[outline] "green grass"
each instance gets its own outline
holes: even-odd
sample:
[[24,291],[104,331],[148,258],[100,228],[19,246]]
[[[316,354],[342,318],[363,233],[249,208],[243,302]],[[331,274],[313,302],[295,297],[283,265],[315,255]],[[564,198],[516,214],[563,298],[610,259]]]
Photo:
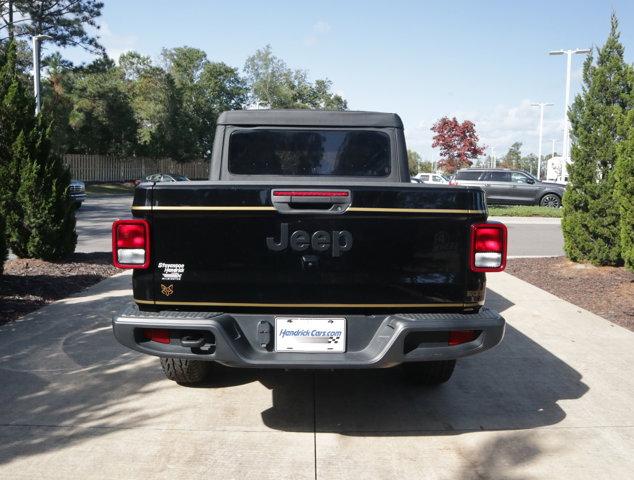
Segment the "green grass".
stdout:
[[130,184],[126,183],[126,184],[119,183],[117,184],[94,184],[86,185],[86,191],[88,195],[93,194],[103,195],[104,194],[131,194],[134,190],[134,186]]
[[561,218],[563,213],[563,208],[554,208],[535,206],[489,206],[489,216],[506,216],[529,217],[542,217]]

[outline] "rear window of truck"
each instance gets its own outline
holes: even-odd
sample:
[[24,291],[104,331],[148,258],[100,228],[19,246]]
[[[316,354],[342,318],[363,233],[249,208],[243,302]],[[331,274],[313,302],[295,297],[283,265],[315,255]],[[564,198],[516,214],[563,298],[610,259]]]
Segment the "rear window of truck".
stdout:
[[339,176],[365,176],[378,177],[389,176],[391,167],[390,139],[387,134],[379,131],[338,129],[334,130],[249,129],[241,129],[231,132],[229,144],[228,169],[232,174],[255,175],[279,175],[302,176],[324,175]]

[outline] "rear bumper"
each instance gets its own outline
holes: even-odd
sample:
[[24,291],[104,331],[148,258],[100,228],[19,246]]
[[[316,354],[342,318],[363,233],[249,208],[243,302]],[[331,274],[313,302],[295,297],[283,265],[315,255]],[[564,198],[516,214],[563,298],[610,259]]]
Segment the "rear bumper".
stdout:
[[[135,304],[131,304],[113,318],[113,333],[121,344],[135,350],[151,355],[213,361],[229,366],[261,368],[382,368],[394,366],[404,362],[450,360],[482,352],[499,344],[504,335],[505,321],[500,315],[484,306],[478,313],[437,313],[374,315],[347,315],[347,351],[343,353],[300,353],[274,352],[272,340],[267,346],[261,346],[256,325],[261,321],[269,321],[273,326],[276,315],[243,314],[212,312],[189,312],[175,311],[141,312]],[[480,332],[476,339],[460,345],[449,346],[442,336],[453,330],[474,330]],[[168,345],[144,339],[143,329],[168,329],[172,338]],[[203,335],[208,339],[202,348],[190,348],[182,345],[179,337],[192,332]]]

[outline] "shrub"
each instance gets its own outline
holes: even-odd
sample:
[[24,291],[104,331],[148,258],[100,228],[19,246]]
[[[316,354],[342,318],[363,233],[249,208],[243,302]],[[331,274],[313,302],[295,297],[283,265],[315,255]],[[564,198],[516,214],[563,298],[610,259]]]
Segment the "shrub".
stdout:
[[12,151],[21,166],[20,175],[20,186],[17,192],[17,201],[21,209],[21,219],[11,215],[7,228],[10,245],[15,254],[21,257],[55,260],[73,252],[76,244],[75,221],[74,207],[69,195],[70,174],[67,168],[63,165],[61,157],[52,153],[50,139],[51,127],[44,118],[40,115],[33,130],[28,134],[20,133]]
[[16,67],[16,43],[10,42],[5,49],[0,51],[0,218],[0,271],[6,255],[8,238],[5,225],[19,220],[21,215],[21,209],[16,200],[16,195],[19,187],[20,169],[18,160],[13,153],[13,146],[20,132],[32,129],[34,122],[33,115],[34,103],[23,78]]
[[3,271],[4,262],[7,257],[7,249],[5,233],[5,227],[4,212],[0,210],[0,275]]
[[562,224],[565,251],[572,261],[586,261],[600,265],[617,265],[622,264],[620,238],[620,213],[615,192],[616,180],[615,176],[616,152],[619,141],[618,128],[628,108],[632,89],[629,67],[623,60],[623,47],[619,41],[618,22],[613,14],[610,34],[605,44],[599,51],[595,65],[592,54],[588,56],[583,69],[583,91],[576,98],[569,113],[572,128],[571,135],[573,142],[568,186],[563,201],[564,206]]
[[634,270],[634,110],[630,110],[623,124],[623,135],[625,139],[619,146],[618,151],[618,157],[616,169],[616,195],[618,200],[620,211],[620,236],[622,255],[625,264],[629,269]]

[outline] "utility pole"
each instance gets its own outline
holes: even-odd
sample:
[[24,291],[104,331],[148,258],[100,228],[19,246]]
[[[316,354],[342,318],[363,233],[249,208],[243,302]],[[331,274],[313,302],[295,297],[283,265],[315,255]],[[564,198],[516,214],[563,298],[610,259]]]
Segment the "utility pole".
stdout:
[[564,105],[564,129],[562,151],[562,180],[567,176],[567,163],[570,161],[569,156],[569,135],[570,125],[568,117],[568,111],[570,95],[571,69],[572,55],[577,54],[587,54],[592,51],[589,49],[571,49],[567,50],[558,50],[549,52],[550,55],[567,55],[566,64],[565,102]]
[[49,39],[53,38],[47,35],[36,35],[32,37],[33,63],[34,94],[35,98],[35,115],[37,116],[41,110],[41,96],[40,73],[40,54],[41,40]]
[[537,178],[541,180],[540,174],[541,170],[542,150],[543,126],[544,107],[553,105],[553,103],[540,103],[535,103],[530,105],[540,107],[540,113],[539,132],[538,155],[537,174]]

